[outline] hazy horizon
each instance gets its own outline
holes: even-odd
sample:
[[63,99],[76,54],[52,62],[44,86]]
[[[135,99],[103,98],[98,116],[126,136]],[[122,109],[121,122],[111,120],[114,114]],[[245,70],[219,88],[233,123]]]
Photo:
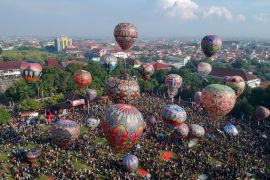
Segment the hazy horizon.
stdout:
[[0,0],[0,17],[2,24],[0,31],[0,37],[23,37],[55,37],[64,34],[72,37],[76,37],[104,39],[113,39],[113,30],[116,24],[125,21],[132,22],[138,28],[140,39],[173,39],[200,38],[207,34],[216,34],[224,39],[250,39],[259,40],[270,39],[269,31],[270,27],[269,19],[270,15],[270,0],[135,0],[119,0],[115,1],[111,0],[91,0],[91,2],[84,0],[23,0]]

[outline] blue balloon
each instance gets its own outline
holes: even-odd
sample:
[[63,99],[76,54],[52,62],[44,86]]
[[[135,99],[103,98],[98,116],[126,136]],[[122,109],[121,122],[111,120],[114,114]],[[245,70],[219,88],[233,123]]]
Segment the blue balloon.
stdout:
[[238,130],[237,129],[233,124],[230,123],[228,124],[224,127],[224,131],[230,135],[236,136],[238,134]]
[[134,155],[128,155],[124,157],[123,161],[123,165],[125,169],[131,172],[135,172],[137,170],[139,162],[138,158]]
[[100,58],[100,64],[106,71],[110,73],[116,68],[117,64],[117,62],[118,62],[116,57],[112,55],[106,54],[104,55]]

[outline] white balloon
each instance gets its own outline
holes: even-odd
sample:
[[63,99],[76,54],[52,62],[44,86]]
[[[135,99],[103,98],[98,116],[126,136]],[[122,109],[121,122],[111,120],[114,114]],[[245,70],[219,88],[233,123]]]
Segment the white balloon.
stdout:
[[92,118],[88,118],[86,122],[87,126],[92,129],[95,129],[97,126],[98,128],[98,126],[100,122],[100,120],[98,119]]

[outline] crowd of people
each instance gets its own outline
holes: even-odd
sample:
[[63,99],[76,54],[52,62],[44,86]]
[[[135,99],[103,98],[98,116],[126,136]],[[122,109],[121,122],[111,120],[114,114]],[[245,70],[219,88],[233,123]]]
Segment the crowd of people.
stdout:
[[[76,143],[68,149],[61,149],[52,143],[50,131],[50,125],[40,122],[34,125],[29,125],[19,129],[9,126],[0,127],[0,153],[4,154],[8,154],[8,158],[0,161],[0,179],[10,176],[17,178],[32,179],[37,179],[41,176],[47,176],[53,179],[142,179],[137,174],[130,173],[123,168],[122,161],[123,156],[129,153],[137,156],[139,160],[139,165],[151,174],[147,179],[198,179],[198,176],[203,174],[210,179],[248,179],[252,178],[265,179],[270,178],[269,154],[270,150],[269,142],[270,132],[267,126],[263,123],[257,124],[256,120],[252,121],[239,120],[231,117],[227,117],[221,120],[216,124],[212,124],[208,117],[206,112],[195,107],[191,104],[182,104],[182,102],[174,102],[185,108],[188,116],[185,124],[198,124],[202,126],[206,129],[206,133],[204,137],[199,140],[197,145],[192,147],[187,146],[191,138],[176,139],[172,130],[166,127],[159,116],[163,105],[171,102],[163,98],[153,95],[143,93],[141,98],[132,104],[142,113],[147,126],[142,138],[134,147],[126,152],[120,153],[114,153],[106,141],[100,124],[97,129],[93,130],[85,126],[86,120],[89,116],[86,109],[76,109],[70,110],[64,117],[56,114],[55,119],[62,118],[70,119],[76,121],[80,126],[84,128]],[[40,161],[35,165],[27,162],[20,153],[20,149],[28,150],[34,148],[41,151]],[[90,103],[90,116],[101,119],[109,104],[94,101]],[[240,133],[236,136],[230,136],[224,133],[223,128],[228,122],[233,123],[238,129]],[[172,152],[174,156],[172,160],[164,161],[160,158],[161,151],[168,151]],[[156,125],[149,125],[149,119],[153,116],[157,121]],[[161,133],[165,135],[165,140],[162,141],[158,138]],[[74,168],[75,164],[79,164],[84,165],[79,169]]]

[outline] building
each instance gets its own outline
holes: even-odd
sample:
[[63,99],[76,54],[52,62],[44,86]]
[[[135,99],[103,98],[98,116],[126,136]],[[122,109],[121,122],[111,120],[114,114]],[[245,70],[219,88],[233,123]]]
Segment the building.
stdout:
[[166,65],[166,64],[159,62],[156,63],[152,66],[154,66],[154,70],[156,71],[161,70],[170,70],[171,68],[171,67]]
[[261,80],[250,72],[249,72],[242,70],[233,69],[217,68],[213,68],[210,74],[208,75],[211,77],[218,79],[222,81],[226,76],[238,76],[242,77],[246,84],[248,86],[252,88],[259,87],[261,82]]
[[67,47],[72,45],[72,39],[70,38],[67,37],[69,36],[63,36],[63,34],[60,38],[56,38],[55,41],[55,47],[58,52],[64,51],[63,50]]
[[86,55],[84,55],[87,60],[92,61],[98,62],[100,61],[100,57],[104,55],[105,54],[105,50],[101,48],[95,48],[91,50],[88,52],[84,54]]
[[0,62],[0,78],[7,78],[11,77],[13,78],[20,77],[20,69],[21,61],[9,61],[7,62]]
[[50,57],[50,59],[49,57],[46,63],[46,64],[48,67],[52,67],[56,68],[60,70],[64,70],[64,68],[60,65],[55,57]]
[[73,60],[69,60],[71,61],[61,62],[61,63],[64,68],[65,68],[69,65],[71,64],[75,64],[85,66],[89,65],[88,64],[88,63],[81,61]]
[[128,58],[128,54],[124,52],[120,49],[111,49],[113,50],[108,50],[108,52],[107,53],[112,55],[116,57],[116,58],[120,58],[124,59]]

